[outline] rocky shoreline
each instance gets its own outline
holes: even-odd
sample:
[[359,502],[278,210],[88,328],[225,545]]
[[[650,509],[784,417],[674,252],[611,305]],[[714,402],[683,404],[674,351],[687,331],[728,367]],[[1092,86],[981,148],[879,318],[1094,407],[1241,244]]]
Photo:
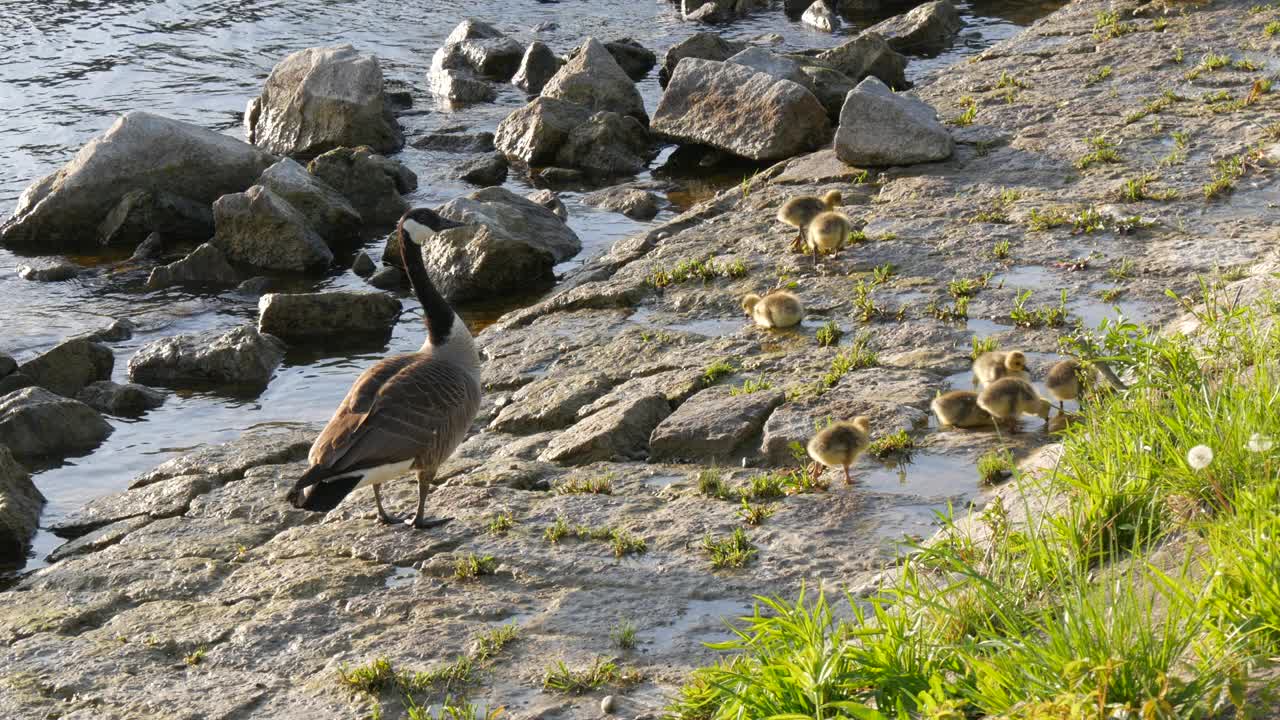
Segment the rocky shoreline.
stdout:
[[[948,124],[911,126],[915,149],[937,148],[944,132],[948,159],[882,170],[848,164],[856,142],[819,150],[809,131],[750,137],[724,151],[783,160],[671,221],[620,242],[535,306],[510,313],[480,335],[486,400],[475,430],[446,467],[428,511],[456,519],[442,529],[421,533],[380,526],[363,491],[322,519],[284,504],[317,426],[272,427],[167,462],[60,522],[58,532],[80,536],[55,552],[55,562],[3,593],[0,710],[11,717],[236,717],[353,716],[374,706],[340,674],[384,658],[400,672],[442,670],[468,659],[468,672],[430,681],[420,700],[464,696],[520,717],[597,717],[605,694],[621,717],[655,716],[688,671],[716,657],[700,644],[726,635],[721,618],[750,612],[753,595],[792,595],[803,583],[865,591],[899,552],[901,535],[928,535],[933,512],[986,500],[972,464],[1000,444],[994,433],[937,429],[927,410],[936,392],[964,386],[975,338],[1027,351],[1033,376],[1043,377],[1073,316],[1094,323],[1115,303],[1130,317],[1158,325],[1172,317],[1200,274],[1230,282],[1272,254],[1278,128],[1266,68],[1278,42],[1263,31],[1276,13],[1226,1],[1169,12],[1160,3],[1078,1],[912,91]],[[269,379],[281,352],[272,325],[312,336],[352,327],[324,306],[274,321],[265,297],[262,330],[246,327],[212,338],[173,339],[134,358],[145,382]],[[862,484],[818,490],[798,483],[792,451],[822,420],[868,415],[877,440],[905,431],[913,458],[867,456],[853,469]],[[329,251],[319,218],[346,216],[336,199],[310,213],[262,180],[272,173],[310,198],[327,195],[292,163],[249,150],[238,205],[221,211],[289,221],[289,263]],[[773,218],[785,199],[839,189],[859,240],[814,270],[807,257],[787,252],[791,232]],[[363,216],[410,180],[373,151],[323,149],[310,139],[312,172]],[[79,339],[63,361],[0,369],[2,384],[20,373],[42,398],[30,412],[65,412],[68,397],[109,378],[93,340]],[[641,128],[700,139],[687,104],[639,118],[620,89],[608,112],[565,112],[580,121],[556,141],[586,148]],[[488,188],[458,202],[457,213],[489,216],[479,231],[505,243],[503,213],[518,213],[509,226],[557,227],[553,209]],[[748,327],[739,299],[775,286],[793,287],[810,313],[797,331]],[[450,83],[521,69],[483,58],[514,56],[500,37],[459,37]],[[210,197],[214,248],[238,263],[275,264],[279,245],[243,231],[220,236],[218,197]],[[686,83],[733,92],[742,65],[696,56],[669,71],[668,92]],[[580,696],[543,689],[558,661],[575,672],[608,660],[618,666],[603,687]],[[750,548],[740,568],[714,568],[707,545],[731,537],[742,529]],[[427,264],[440,277],[484,275],[498,288],[512,279],[453,255]],[[532,158],[573,156],[500,128],[495,143],[509,161],[518,145]],[[527,278],[574,249],[567,227],[555,245],[537,249],[517,276]],[[857,107],[845,103],[832,119],[818,95],[789,80],[820,121],[855,127]],[[553,92],[521,112],[554,126],[557,96],[581,91],[569,72]],[[1045,448],[1053,439],[1031,423],[1009,443],[1020,459]],[[149,217],[181,203],[136,197],[93,211],[128,216],[142,202]],[[569,63],[616,63],[614,48],[589,42]],[[387,190],[361,204],[342,185],[351,176]],[[511,624],[515,639],[480,654],[474,643]],[[60,238],[62,218],[5,237]],[[351,321],[378,327],[392,311],[377,300],[359,300],[372,320]],[[634,625],[638,644],[624,649],[611,637],[624,622]],[[392,508],[413,502],[412,483],[389,487]],[[771,73],[807,72],[795,59],[773,57]],[[379,698],[388,716],[404,701],[389,689]],[[117,127],[161,122],[134,114]],[[343,168],[328,181],[315,163]]]

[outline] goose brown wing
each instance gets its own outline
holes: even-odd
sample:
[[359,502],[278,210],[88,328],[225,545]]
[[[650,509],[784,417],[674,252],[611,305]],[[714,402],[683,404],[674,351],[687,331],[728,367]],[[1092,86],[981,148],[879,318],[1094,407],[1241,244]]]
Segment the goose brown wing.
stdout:
[[326,468],[331,475],[419,458],[430,466],[442,462],[467,432],[479,406],[479,388],[476,382],[455,365],[423,355],[408,355],[389,358],[378,363],[362,374],[312,446],[308,459],[313,466]]

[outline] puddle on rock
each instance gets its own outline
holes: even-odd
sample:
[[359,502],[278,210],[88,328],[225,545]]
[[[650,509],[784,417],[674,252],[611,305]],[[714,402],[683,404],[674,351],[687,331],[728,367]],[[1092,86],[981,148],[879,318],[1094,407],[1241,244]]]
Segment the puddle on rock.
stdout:
[[[871,459],[874,464],[869,470],[866,462],[851,470],[857,489],[893,494],[905,494],[933,498],[945,497],[967,500],[980,494],[977,476],[972,462],[965,458],[927,452],[916,451],[907,459],[881,462]],[[840,471],[829,471],[833,488],[843,484]]]
[[735,623],[740,617],[753,615],[753,604],[739,600],[694,600],[689,602],[683,612],[669,625],[652,628],[649,632],[652,646],[655,650],[663,652],[675,649],[676,643],[693,647],[700,647],[702,643],[720,641],[731,635],[726,623]]
[[413,585],[419,575],[419,571],[413,567],[409,567],[395,566],[392,571],[385,579],[385,587],[389,589],[409,586]]

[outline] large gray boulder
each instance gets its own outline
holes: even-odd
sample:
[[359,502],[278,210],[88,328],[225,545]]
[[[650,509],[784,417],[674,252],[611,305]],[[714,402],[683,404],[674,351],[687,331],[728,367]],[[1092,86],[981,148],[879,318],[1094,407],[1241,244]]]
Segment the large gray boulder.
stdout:
[[0,446],[6,447],[19,457],[53,457],[91,450],[112,432],[112,427],[98,412],[81,402],[54,394],[42,388],[30,387],[0,397]]
[[653,131],[679,141],[707,145],[756,161],[776,161],[812,150],[828,141],[831,131],[824,108],[811,92],[797,83],[772,77],[741,65],[688,58],[681,61],[662,98],[651,125]]
[[633,117],[611,112],[599,112],[591,116],[587,121],[573,129],[557,151],[555,161],[555,166],[582,170],[599,175],[623,175],[641,172],[647,165],[652,155],[649,134],[641,123]]
[[184,203],[207,206],[223,195],[244,190],[277,158],[237,139],[190,124],[135,110],[118,119],[104,135],[89,142],[65,167],[29,186],[19,199],[13,215],[0,226],[0,245],[44,252],[81,246],[99,240],[98,228],[127,193],[145,190]]
[[690,460],[730,461],[731,453],[759,433],[770,413],[785,401],[785,394],[778,390],[767,390],[733,396],[727,386],[717,386],[700,392],[689,399],[654,429],[650,439],[651,457]]
[[628,37],[603,43],[605,47],[628,76],[634,81],[639,81],[646,77],[657,63],[656,55],[637,41]]
[[802,23],[821,31],[829,33],[833,32],[840,27],[841,23],[839,17],[832,9],[825,0],[815,0],[803,13],[801,19]]
[[726,23],[745,14],[753,9],[768,5],[767,0],[680,0],[683,20],[710,23]]
[[840,72],[857,82],[869,76],[876,77],[891,88],[904,89],[908,87],[905,75],[907,60],[904,56],[891,48],[882,36],[873,32],[863,32],[854,38],[817,55],[815,59],[830,68]]
[[506,180],[508,173],[508,162],[503,154],[496,152],[478,156],[458,164],[453,171],[456,177],[466,182],[483,187],[500,185]]
[[594,111],[611,111],[634,117],[644,123],[648,124],[648,115],[645,110],[643,100],[633,81],[619,65],[603,44],[593,38],[588,38],[575,56],[571,59],[547,82],[542,91],[542,96],[578,104]]
[[834,124],[838,123],[840,111],[849,92],[855,88],[857,83],[844,74],[829,68],[812,65],[803,66],[803,71],[809,79],[808,86],[826,110],[828,117]]
[[39,518],[45,499],[32,482],[26,469],[16,461],[8,448],[0,445],[0,567],[24,564],[26,550],[37,528]]
[[259,388],[266,385],[284,357],[284,344],[276,338],[261,333],[251,326],[241,326],[228,331],[212,331],[196,334],[179,335],[158,340],[143,347],[129,360],[129,376],[132,381],[150,385],[183,387],[188,386],[231,385]]
[[534,41],[529,45],[521,59],[519,66],[511,81],[514,85],[530,95],[539,95],[546,83],[559,71],[562,62],[549,47],[540,41]]
[[947,48],[964,23],[950,0],[936,0],[918,6],[907,13],[890,18],[872,26],[868,31],[880,34],[895,51],[905,52],[937,53]]
[[588,121],[592,114],[588,108],[569,102],[540,96],[524,107],[513,111],[499,124],[495,137],[495,145],[509,160],[523,163],[530,166],[542,166],[555,164],[560,149],[574,129]]
[[287,341],[341,340],[351,336],[388,335],[400,314],[401,304],[397,298],[382,292],[321,292],[288,294],[273,293],[262,296],[259,301],[259,331],[279,337]]
[[810,81],[799,63],[792,59],[758,47],[750,47],[728,58],[725,62],[740,65],[781,80],[788,80],[807,87]]
[[84,386],[95,381],[110,379],[114,365],[114,355],[107,346],[84,338],[75,338],[65,341],[20,366],[18,370],[35,384],[54,393],[73,398]]
[[312,160],[308,165],[308,171],[347,198],[366,223],[384,227],[394,225],[409,206],[401,196],[416,190],[418,183],[417,176],[400,162],[375,153],[368,147],[334,149]]
[[393,152],[404,146],[404,136],[386,101],[383,76],[376,56],[359,54],[349,43],[330,47],[310,48],[290,54],[273,68],[260,95],[249,102],[244,121],[246,139],[271,153],[309,158],[336,147],[367,145],[380,152]]
[[453,104],[469,104],[494,101],[497,94],[496,89],[488,82],[478,77],[469,69],[446,68],[443,64],[448,60],[442,47],[436,53],[428,71],[428,86],[433,94]]
[[332,252],[299,211],[270,190],[261,186],[253,186],[245,192],[227,195],[214,202],[215,234],[211,242],[231,260],[258,268],[283,271],[302,271],[325,267],[333,261]]
[[137,416],[148,410],[159,407],[164,403],[165,395],[157,390],[137,384],[129,383],[121,385],[110,381],[98,381],[88,385],[77,394],[76,399],[103,413],[118,416]]
[[726,40],[718,34],[709,32],[699,32],[670,47],[664,57],[663,64],[659,71],[659,81],[661,86],[665,88],[681,60],[688,58],[696,58],[705,60],[722,61],[726,60],[746,47],[744,43]]
[[362,222],[362,216],[344,195],[306,170],[303,166],[291,159],[285,158],[263,171],[256,184],[269,189],[302,213],[310,225],[332,249],[358,241]]
[[511,79],[519,67],[524,50],[520,43],[508,37],[487,23],[472,19],[468,19],[459,24],[446,39],[444,46],[436,53],[441,59],[442,67],[450,69],[468,69],[481,76],[504,82]]
[[212,243],[204,243],[183,258],[175,262],[153,268],[147,280],[147,289],[159,289],[173,285],[237,285],[240,281],[240,274],[230,265],[222,251]]
[[944,160],[952,154],[954,142],[950,132],[939,121],[932,107],[920,100],[895,93],[876,78],[868,77],[849,93],[842,108],[834,145],[837,157],[843,162],[857,167],[874,166],[906,165]]

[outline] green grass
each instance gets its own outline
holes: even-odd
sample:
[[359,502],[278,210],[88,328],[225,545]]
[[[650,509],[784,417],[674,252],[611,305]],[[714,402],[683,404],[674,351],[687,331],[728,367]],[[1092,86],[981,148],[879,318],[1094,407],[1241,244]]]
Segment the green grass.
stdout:
[[1100,68],[1087,76],[1084,85],[1087,87],[1097,84],[1109,78],[1113,72],[1112,66],[1108,65]]
[[[1127,114],[1123,119],[1124,124],[1128,125],[1139,121],[1150,115],[1161,113],[1177,102],[1187,101],[1186,97],[1180,96],[1169,90],[1165,90],[1161,95],[1145,102],[1141,109]],[[1175,57],[1175,61],[1181,62],[1180,55]]]
[[1158,200],[1170,200],[1177,197],[1176,191],[1168,190],[1153,190],[1149,187],[1158,177],[1153,173],[1146,173],[1136,178],[1132,178],[1124,182],[1120,192],[1120,199],[1124,202],[1138,202],[1149,199]]
[[730,388],[729,394],[732,396],[747,395],[762,391],[771,389],[774,385],[762,375],[754,379],[750,378],[746,379],[741,386]]
[[475,662],[484,663],[500,654],[504,648],[519,638],[519,626],[514,623],[510,623],[481,634],[472,642],[471,657]]
[[992,258],[999,260],[1005,260],[1011,258],[1010,241],[1006,240],[996,242],[992,249]]
[[704,384],[709,385],[713,384],[725,377],[735,374],[738,368],[726,359],[720,359],[712,363],[705,368],[702,376]]
[[974,278],[959,278],[949,281],[947,288],[948,294],[955,298],[966,298],[974,296],[982,289],[987,288],[994,273],[989,272],[981,276]]
[[637,629],[634,623],[628,619],[624,619],[613,625],[610,630],[610,639],[612,644],[622,650],[633,650],[638,644],[638,640]]
[[716,538],[708,534],[704,536],[702,547],[710,558],[713,569],[740,568],[748,564],[753,557],[757,554],[757,550],[741,528],[736,528],[729,537],[721,538]]
[[555,486],[554,491],[558,495],[585,494],[610,495],[613,491],[613,476],[610,472],[603,475],[587,478],[577,478],[566,481]]
[[824,347],[830,347],[838,344],[843,334],[837,323],[833,320],[829,320],[815,332],[815,339],[818,345]]
[[1085,138],[1087,145],[1092,149],[1076,160],[1075,167],[1082,170],[1101,164],[1115,164],[1123,162],[1117,150],[1115,143],[1104,135],[1098,135]]
[[876,303],[872,296],[877,285],[860,280],[854,286],[852,293],[853,316],[861,322],[869,322],[883,313],[883,308]]
[[748,269],[744,262],[740,260],[732,263],[726,263],[714,260],[709,256],[699,260],[683,260],[670,270],[659,270],[652,273],[646,278],[646,282],[651,288],[660,289],[697,279],[705,284],[717,278],[739,278],[747,275]]
[[1066,307],[1067,301],[1067,292],[1064,288],[1061,292],[1059,303],[1055,306],[1046,306],[1032,309],[1026,306],[1032,294],[1032,290],[1021,290],[1014,299],[1014,306],[1010,313],[1010,318],[1016,326],[1028,328],[1051,327],[1059,327],[1065,324],[1068,315]]
[[514,527],[516,523],[511,512],[501,512],[490,515],[486,522],[486,529],[489,534],[494,535],[505,535]]
[[1237,155],[1218,160],[1214,166],[1212,180],[1202,187],[1202,191],[1206,200],[1212,200],[1233,192],[1237,182],[1245,174],[1246,160],[1246,155]]
[[456,580],[465,581],[475,580],[482,576],[494,574],[498,561],[491,555],[479,556],[469,553],[455,559],[453,576]]
[[1061,208],[1038,209],[1034,208],[1028,214],[1028,230],[1035,232],[1044,232],[1071,223],[1071,217]]
[[[506,715],[505,709],[501,707],[480,709],[479,707],[464,701],[457,705],[452,698],[446,698],[438,710],[431,706],[420,706],[412,696],[405,696],[405,708],[408,720],[499,720]],[[378,720],[380,716],[376,713],[370,720]]]
[[1116,301],[1125,294],[1126,290],[1123,288],[1105,288],[1098,291],[1097,296],[1104,302],[1111,303]]
[[620,558],[628,555],[643,554],[647,551],[647,541],[625,530],[607,526],[595,527],[579,524],[570,526],[566,519],[558,516],[555,521],[544,529],[543,537],[548,543],[557,544],[568,538],[601,542],[608,546],[613,555]]
[[1184,76],[1187,80],[1193,80],[1207,72],[1213,72],[1230,66],[1232,62],[1230,56],[1222,53],[1214,53],[1210,52],[1205,54],[1202,58],[1200,63],[1187,72]]
[[1118,11],[1100,11],[1095,15],[1094,36],[1097,40],[1112,39],[1138,31],[1138,27],[1132,23],[1122,22]]
[[763,523],[766,519],[773,515],[776,510],[773,505],[759,504],[750,504],[745,497],[741,501],[741,506],[738,511],[738,516],[746,525],[753,526],[758,526]]
[[867,452],[878,458],[883,459],[894,456],[904,457],[909,455],[916,448],[914,438],[905,430],[900,429],[892,433],[878,438],[869,444]]
[[1113,280],[1118,281],[1124,280],[1130,278],[1137,262],[1130,258],[1122,258],[1106,271],[1107,277]]
[[890,263],[886,263],[873,268],[872,274],[872,283],[877,286],[887,284],[891,279],[897,270],[894,265]]
[[1174,142],[1174,148],[1161,160],[1159,164],[1164,167],[1169,167],[1182,164],[1186,161],[1188,149],[1190,144],[1190,134],[1185,131],[1174,131],[1170,134]]
[[725,481],[721,470],[710,468],[699,471],[697,478],[697,492],[703,496],[723,500],[730,500],[735,497],[735,493]]
[[945,322],[958,322],[968,318],[967,309],[970,301],[968,297],[962,296],[955,299],[952,305],[940,305],[935,301],[931,301],[925,308],[926,314]]
[[997,350],[999,346],[998,338],[994,337],[979,338],[976,334],[971,339],[971,346],[970,359],[975,360],[984,353]]
[[1280,20],[1274,20],[1269,22],[1268,22],[1264,28],[1264,35],[1269,38],[1280,35]]
[[196,666],[202,663],[207,653],[207,646],[201,645],[191,652],[185,655],[183,659],[184,664],[190,667]]
[[614,661],[601,657],[596,657],[590,666],[582,668],[570,668],[561,660],[543,672],[542,686],[545,691],[574,695],[579,695],[596,690],[606,686],[629,687],[642,681],[644,676],[638,671],[619,667]]
[[982,485],[992,485],[1001,481],[1008,477],[1014,471],[1014,462],[1010,453],[1006,450],[993,451],[986,453],[980,457],[977,463],[977,469],[979,480]]
[[975,121],[978,110],[977,101],[970,96],[964,96],[959,100],[959,104],[964,108],[961,114],[950,121],[951,124],[962,127],[971,125]]
[[1105,225],[1107,218],[1101,212],[1094,208],[1090,207],[1082,210],[1072,219],[1073,234],[1091,234],[1105,229]]
[[870,347],[870,333],[861,333],[855,339],[850,346],[839,352],[833,359],[829,370],[820,381],[820,386],[822,390],[830,389],[836,385],[844,375],[850,372],[875,366],[878,362],[878,356]]

